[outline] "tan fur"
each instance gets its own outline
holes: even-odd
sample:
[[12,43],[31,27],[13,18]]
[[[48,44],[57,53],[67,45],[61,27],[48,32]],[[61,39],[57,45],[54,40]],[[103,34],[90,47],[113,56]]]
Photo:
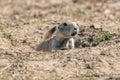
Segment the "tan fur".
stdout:
[[[44,51],[58,50],[65,49],[70,49],[74,48],[74,37],[79,31],[78,27],[76,23],[70,23],[66,22],[68,23],[62,23],[57,26],[59,27],[54,27],[48,31],[44,37],[45,37],[45,40],[38,46],[36,50],[39,51],[41,50]],[[55,36],[52,35],[55,33]]]
[[56,31],[56,27],[54,27],[51,29],[45,34],[44,39],[45,40],[47,40],[51,38],[55,32]]

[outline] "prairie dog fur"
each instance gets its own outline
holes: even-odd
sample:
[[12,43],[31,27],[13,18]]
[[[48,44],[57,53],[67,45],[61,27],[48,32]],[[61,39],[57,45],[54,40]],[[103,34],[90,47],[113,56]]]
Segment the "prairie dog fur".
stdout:
[[[42,51],[40,50],[45,51],[59,50],[66,49],[73,49],[75,47],[74,42],[74,37],[77,33],[78,35],[79,30],[78,25],[74,22],[69,23],[71,22],[63,22],[65,23],[61,23],[56,27],[54,27],[48,31],[44,37],[45,40],[38,46],[36,50],[38,51]],[[52,35],[55,34],[54,36]]]

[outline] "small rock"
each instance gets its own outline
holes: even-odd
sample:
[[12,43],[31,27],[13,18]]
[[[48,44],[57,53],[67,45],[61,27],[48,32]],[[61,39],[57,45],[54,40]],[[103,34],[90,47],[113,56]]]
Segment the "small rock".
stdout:
[[97,29],[101,28],[101,25],[99,24],[94,24],[94,28],[98,28]]
[[110,14],[110,10],[108,9],[104,11],[104,14]]
[[113,20],[115,19],[113,15],[109,15],[109,17],[112,21]]
[[93,69],[93,65],[89,63],[87,63],[86,66],[87,69]]

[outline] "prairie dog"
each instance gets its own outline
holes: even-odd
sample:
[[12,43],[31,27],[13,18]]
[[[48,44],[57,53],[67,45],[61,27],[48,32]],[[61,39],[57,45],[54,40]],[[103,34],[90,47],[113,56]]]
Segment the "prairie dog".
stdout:
[[[73,49],[75,47],[74,42],[74,37],[77,33],[78,35],[79,30],[78,25],[74,22],[68,23],[70,22],[63,22],[65,23],[61,23],[56,27],[54,27],[48,31],[44,37],[45,39],[37,48],[36,50],[38,51],[42,51],[40,50],[45,51],[60,50],[65,49]],[[52,35],[55,34],[54,36]]]

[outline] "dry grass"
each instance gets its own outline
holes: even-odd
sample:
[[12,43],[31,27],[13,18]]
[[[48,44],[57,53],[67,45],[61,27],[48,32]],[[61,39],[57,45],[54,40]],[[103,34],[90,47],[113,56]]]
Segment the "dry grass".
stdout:
[[[80,0],[72,1],[74,0],[0,0],[0,62],[0,80],[119,80],[120,78],[120,51],[120,0],[111,0],[104,2],[106,3],[96,2],[95,4],[91,2],[80,2]],[[65,21],[72,21],[77,22],[80,26],[80,33],[76,39],[77,41],[77,48],[72,50],[67,50],[48,52],[39,52],[35,51],[37,46],[42,40],[44,34],[47,30],[56,25],[60,22],[64,22]],[[111,34],[115,33],[115,35]]]

